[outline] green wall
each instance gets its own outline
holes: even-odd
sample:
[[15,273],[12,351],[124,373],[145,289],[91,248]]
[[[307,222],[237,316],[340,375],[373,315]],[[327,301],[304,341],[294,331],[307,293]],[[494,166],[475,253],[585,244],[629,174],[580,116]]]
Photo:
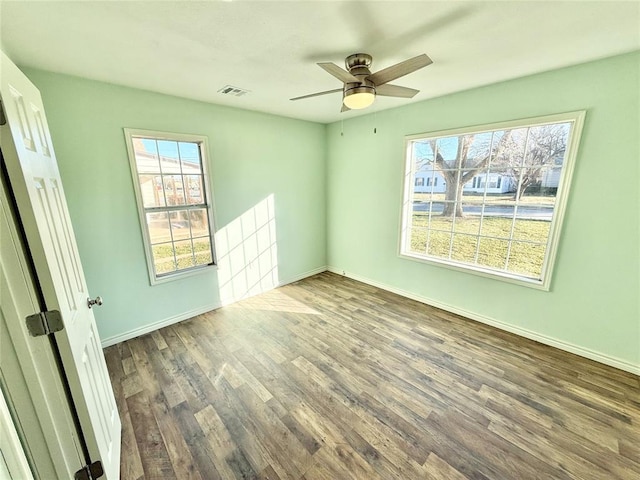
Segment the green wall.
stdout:
[[[527,331],[594,357],[608,357],[640,371],[639,250],[640,79],[639,74],[640,56],[638,52],[471,90],[361,117],[329,125],[327,132],[327,170],[328,265],[336,271],[411,294],[517,331]],[[546,292],[401,258],[397,255],[403,161],[403,139],[405,135],[571,111],[586,109],[587,113],[550,292]]]
[[67,76],[29,69],[23,70],[41,91],[89,289],[92,296],[101,295],[106,302],[95,313],[101,336],[105,341],[152,324],[219,306],[220,296],[217,274],[214,268],[190,277],[152,286],[149,282],[141,232],[123,131],[124,127],[204,135],[208,136],[217,230],[222,228],[273,193],[274,199],[278,257],[278,276],[281,283],[293,280],[326,266],[325,177],[325,126],[318,124],[209,104]]

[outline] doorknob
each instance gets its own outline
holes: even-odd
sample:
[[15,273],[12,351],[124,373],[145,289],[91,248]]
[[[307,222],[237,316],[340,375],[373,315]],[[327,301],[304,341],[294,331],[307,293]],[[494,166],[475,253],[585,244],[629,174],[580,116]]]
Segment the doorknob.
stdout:
[[101,306],[103,303],[102,297],[98,296],[95,299],[87,298],[87,307],[91,309],[93,305]]

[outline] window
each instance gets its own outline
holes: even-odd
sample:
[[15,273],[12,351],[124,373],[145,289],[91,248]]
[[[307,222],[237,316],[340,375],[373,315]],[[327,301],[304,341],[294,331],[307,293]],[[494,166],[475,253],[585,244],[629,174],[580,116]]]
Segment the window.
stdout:
[[572,172],[585,112],[571,113],[406,137],[406,179],[412,179],[418,173],[425,176],[441,176],[443,187],[413,191],[413,182],[405,181],[400,249],[401,256],[548,290]]
[[415,186],[424,186],[424,178],[422,177],[419,177],[415,178]]
[[214,264],[214,253],[212,237],[212,214],[206,156],[206,137],[125,129],[125,134],[142,229],[150,279],[152,284],[196,272]]

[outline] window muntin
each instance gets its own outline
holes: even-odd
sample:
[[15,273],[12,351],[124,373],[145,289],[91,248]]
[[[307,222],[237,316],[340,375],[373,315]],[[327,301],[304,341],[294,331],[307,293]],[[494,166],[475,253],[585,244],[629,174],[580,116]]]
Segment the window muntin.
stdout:
[[[400,254],[407,257],[545,289],[549,288],[552,268],[580,133],[585,112],[564,114],[430,134],[414,135],[406,138],[406,160]],[[427,178],[421,186],[416,185],[415,178]]]
[[214,248],[212,238],[212,212],[206,167],[206,137],[125,129],[125,133],[145,244],[145,249],[151,282],[156,283],[197,271],[214,264]]

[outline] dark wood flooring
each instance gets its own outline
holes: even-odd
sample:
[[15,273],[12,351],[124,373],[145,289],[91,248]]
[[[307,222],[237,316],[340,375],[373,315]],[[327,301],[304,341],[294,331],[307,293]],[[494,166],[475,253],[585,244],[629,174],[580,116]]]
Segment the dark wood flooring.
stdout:
[[330,273],[325,273],[105,349],[123,425],[121,479],[303,479],[307,480],[378,479],[640,479],[640,377],[593,362]]

